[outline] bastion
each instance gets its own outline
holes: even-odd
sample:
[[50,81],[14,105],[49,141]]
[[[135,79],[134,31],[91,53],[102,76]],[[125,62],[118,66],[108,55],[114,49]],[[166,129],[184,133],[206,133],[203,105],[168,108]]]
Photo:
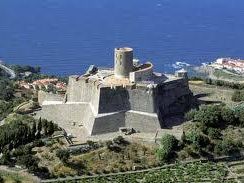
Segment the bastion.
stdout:
[[159,73],[153,72],[153,63],[147,62],[142,64],[137,60],[133,59],[133,48],[116,48],[114,52],[114,68],[98,68],[94,66],[90,66],[87,72],[82,76],[74,75],[69,77],[67,92],[63,98],[59,97],[53,97],[49,94],[45,94],[39,91],[39,102],[42,108],[38,115],[49,120],[53,120],[68,132],[71,127],[76,129],[76,133],[85,133],[90,136],[118,131],[122,127],[133,129],[138,132],[149,133],[154,132],[165,127],[164,120],[167,116],[181,114],[190,108],[193,96],[188,86],[187,73],[184,71],[180,71],[173,75]]

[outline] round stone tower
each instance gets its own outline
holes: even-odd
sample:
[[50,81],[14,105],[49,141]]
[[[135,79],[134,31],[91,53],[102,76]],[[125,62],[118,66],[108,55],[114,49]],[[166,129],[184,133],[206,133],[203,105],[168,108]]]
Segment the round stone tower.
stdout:
[[115,77],[120,78],[129,78],[129,74],[133,69],[133,49],[131,48],[125,47],[123,48],[115,48],[114,57],[114,71]]

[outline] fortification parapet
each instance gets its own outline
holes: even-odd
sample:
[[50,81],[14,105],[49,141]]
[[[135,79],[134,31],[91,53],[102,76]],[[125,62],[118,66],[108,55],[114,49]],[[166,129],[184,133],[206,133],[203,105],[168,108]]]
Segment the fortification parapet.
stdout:
[[153,64],[149,62],[148,62],[144,64],[143,63],[140,67],[139,65],[136,70],[132,72],[130,72],[130,74],[129,78],[131,82],[146,81],[150,79],[151,79],[151,78],[153,74]]

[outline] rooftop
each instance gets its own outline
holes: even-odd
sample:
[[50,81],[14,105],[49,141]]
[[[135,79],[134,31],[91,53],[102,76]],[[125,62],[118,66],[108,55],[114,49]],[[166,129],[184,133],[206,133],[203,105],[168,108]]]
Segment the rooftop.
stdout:
[[133,51],[133,49],[128,47],[124,47],[122,48],[115,48],[116,50],[121,51]]
[[[102,85],[111,87],[112,86],[131,86],[135,84],[136,83],[130,82],[129,78],[116,78],[114,75],[114,71],[111,69],[99,69],[96,73],[87,75],[83,75],[79,79],[83,78],[88,79],[91,81],[97,82]],[[179,78],[174,75],[169,74],[165,74],[154,72],[153,71],[153,75],[149,78],[146,80],[138,82],[136,82],[137,85],[144,86],[148,86],[149,84],[156,85],[161,83],[165,83],[177,80],[179,80]],[[71,77],[75,78],[79,78],[77,75]]]

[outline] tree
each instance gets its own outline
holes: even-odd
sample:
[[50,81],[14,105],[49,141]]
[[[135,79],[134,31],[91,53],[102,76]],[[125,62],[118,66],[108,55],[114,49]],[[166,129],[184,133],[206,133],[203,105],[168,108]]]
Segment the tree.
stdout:
[[39,133],[42,131],[42,119],[40,117],[38,121],[37,129]]
[[22,156],[25,155],[31,154],[32,150],[32,147],[29,145],[22,145],[20,146],[13,151],[12,155],[16,157]]
[[52,135],[53,134],[55,129],[53,128],[55,128],[53,122],[51,121],[47,123],[47,131],[48,135]]
[[13,83],[9,80],[5,79],[0,79],[0,100],[4,100],[7,101],[11,99],[13,97],[14,91]]
[[31,134],[32,135],[32,139],[35,139],[36,131],[36,121],[34,121],[32,125]]
[[44,130],[44,134],[47,135],[48,133],[48,121],[45,119],[44,119],[40,122],[42,122],[42,126]]

